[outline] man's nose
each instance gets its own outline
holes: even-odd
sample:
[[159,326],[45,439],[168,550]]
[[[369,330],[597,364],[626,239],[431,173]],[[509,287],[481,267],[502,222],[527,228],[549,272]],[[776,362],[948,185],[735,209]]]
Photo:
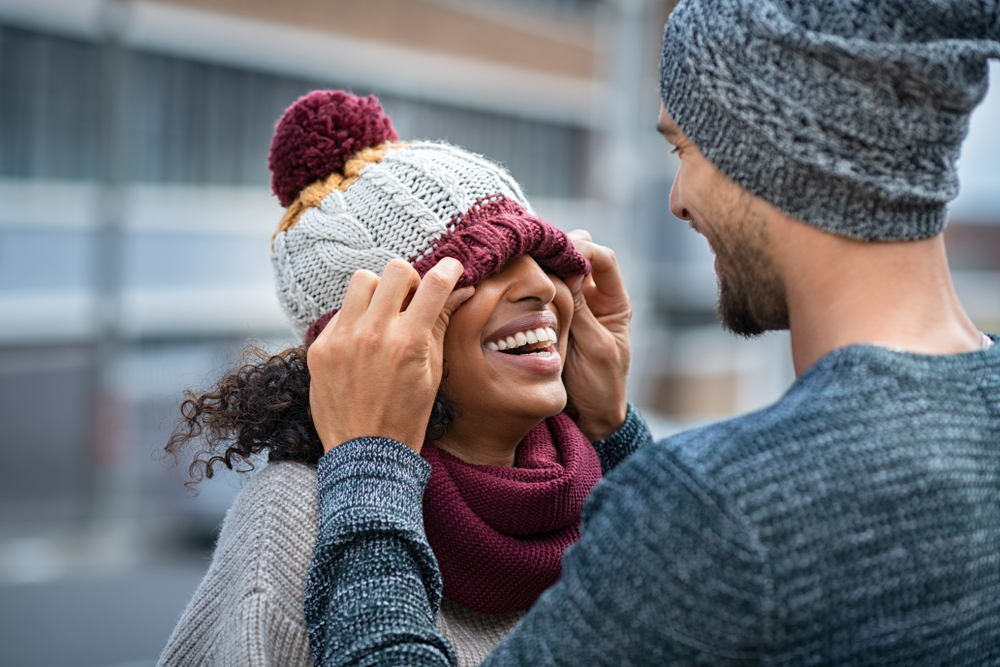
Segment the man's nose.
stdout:
[[679,171],[674,179],[671,190],[669,199],[670,209],[673,215],[682,220],[686,221],[690,221],[692,217],[689,211],[684,205],[680,187],[681,175]]

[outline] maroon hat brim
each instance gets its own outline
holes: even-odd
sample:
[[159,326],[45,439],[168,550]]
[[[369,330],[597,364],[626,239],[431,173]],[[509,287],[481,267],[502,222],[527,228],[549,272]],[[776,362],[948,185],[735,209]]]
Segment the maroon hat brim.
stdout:
[[[452,220],[447,232],[433,243],[430,250],[418,259],[412,257],[409,261],[422,277],[443,258],[450,257],[462,262],[464,272],[456,287],[474,285],[500,271],[509,260],[526,254],[534,258],[543,269],[563,278],[586,274],[591,270],[590,262],[578,252],[566,233],[537,216],[530,214],[517,202],[498,194],[477,201],[468,211]],[[340,308],[327,312],[310,326],[305,335],[305,345],[311,344]]]

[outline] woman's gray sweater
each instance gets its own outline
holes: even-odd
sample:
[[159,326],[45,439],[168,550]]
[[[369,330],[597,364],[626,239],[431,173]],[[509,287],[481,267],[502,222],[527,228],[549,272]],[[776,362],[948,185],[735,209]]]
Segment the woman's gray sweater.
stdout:
[[[565,553],[562,579],[547,591],[485,663],[489,665],[950,665],[1000,665],[1000,344],[985,351],[951,356],[925,356],[857,345],[832,352],[806,372],[777,404],[756,413],[692,430],[643,449],[608,473],[585,505],[581,541]],[[447,665],[455,660],[449,644],[433,629],[441,581],[422,529],[420,500],[428,474],[426,462],[398,442],[366,437],[336,447],[319,462],[320,531],[307,585],[306,613],[316,665]],[[604,446],[617,447],[649,436],[638,415],[632,410],[626,423]]]
[[[312,667],[306,631],[303,598],[307,570],[312,557],[318,520],[316,466],[287,461],[269,463],[244,486],[227,514],[208,571],[182,615],[161,656],[158,667]],[[459,667],[473,667],[479,664],[520,619],[522,612],[497,616],[476,613],[446,600],[436,618],[436,627],[455,648]]]

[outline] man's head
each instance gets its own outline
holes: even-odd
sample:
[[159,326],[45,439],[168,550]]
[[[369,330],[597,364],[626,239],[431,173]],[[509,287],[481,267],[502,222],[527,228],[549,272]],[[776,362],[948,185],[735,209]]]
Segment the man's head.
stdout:
[[670,209],[675,216],[688,222],[693,229],[705,236],[716,258],[715,267],[719,284],[718,312],[723,325],[738,335],[753,336],[769,330],[788,328],[788,310],[782,276],[771,255],[769,221],[774,209],[726,177],[705,158],[664,109],[661,113],[657,129],[672,146],[681,163],[670,194]]
[[720,310],[728,327],[746,335],[788,325],[781,275],[771,260],[771,217],[778,213],[826,232],[863,241],[906,241],[934,237],[944,229],[947,202],[958,193],[955,163],[968,127],[968,116],[987,88],[988,58],[1000,57],[1000,5],[995,2],[914,0],[835,0],[819,3],[784,0],[686,0],[677,6],[665,30],[660,75],[663,108],[661,131],[681,152],[682,163],[671,197],[672,211],[707,236],[716,254],[721,289]]

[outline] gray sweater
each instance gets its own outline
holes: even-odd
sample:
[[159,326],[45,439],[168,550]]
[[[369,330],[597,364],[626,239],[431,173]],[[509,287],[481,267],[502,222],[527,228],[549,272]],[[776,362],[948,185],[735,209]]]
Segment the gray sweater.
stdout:
[[[565,554],[562,579],[546,593],[485,663],[491,665],[1000,665],[1000,347],[954,356],[925,356],[855,345],[828,354],[801,377],[778,403],[760,412],[693,430],[640,450],[604,478],[585,505],[582,539]],[[446,665],[454,660],[449,646],[432,626],[441,582],[421,528],[420,499],[428,473],[426,464],[408,448],[391,440],[364,438],[340,445],[319,462],[320,532],[307,586],[306,613],[316,665]],[[611,444],[649,436],[634,410]]]
[[315,541],[317,518],[317,500],[315,491],[316,467],[299,463],[284,462],[268,465],[252,478],[240,492],[226,516],[208,571],[182,615],[161,656],[158,667],[214,666],[219,667],[311,667],[302,602],[305,577]]
[[[175,628],[160,658],[159,667],[312,667],[306,631],[303,598],[306,575],[313,552],[318,518],[316,466],[293,462],[269,463],[244,486],[227,514],[209,569]],[[520,619],[522,612],[498,616],[481,614],[445,600],[436,619],[436,627],[455,648],[459,667],[473,667],[479,664]]]

